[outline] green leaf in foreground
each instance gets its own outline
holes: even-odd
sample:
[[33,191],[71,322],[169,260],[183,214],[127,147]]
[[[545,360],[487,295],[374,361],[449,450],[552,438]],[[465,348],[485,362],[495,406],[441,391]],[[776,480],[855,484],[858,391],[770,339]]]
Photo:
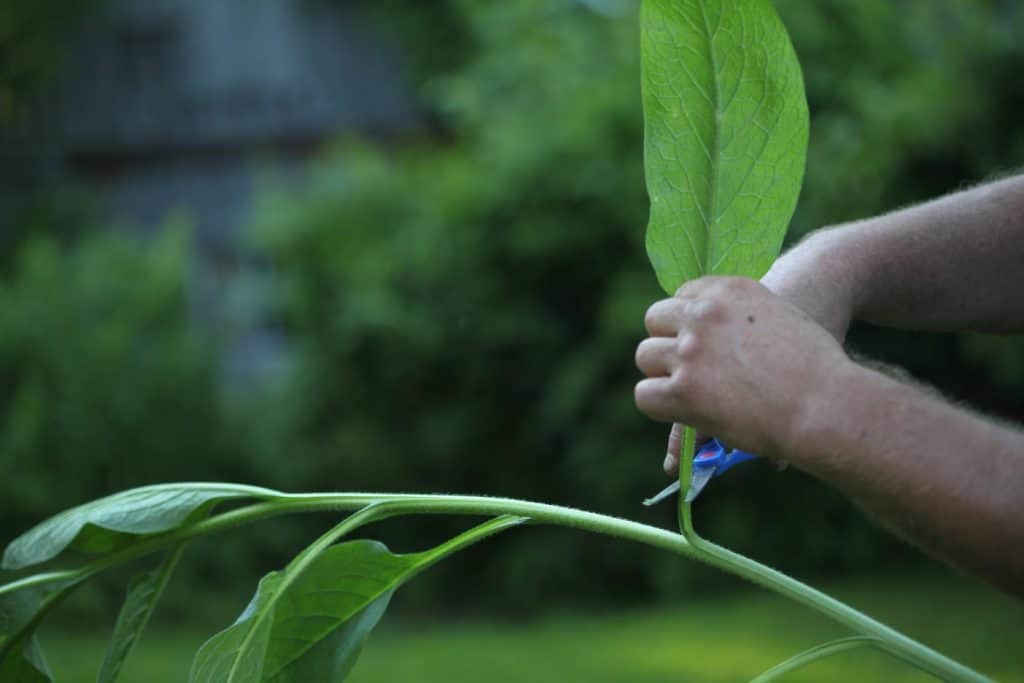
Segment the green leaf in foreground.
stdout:
[[39,585],[31,585],[0,595],[0,681],[48,681],[52,678],[34,632],[45,615],[80,584],[82,579],[67,579]]
[[353,668],[370,633],[382,617],[389,604],[393,591],[388,591],[345,622],[343,626],[328,637],[315,644],[309,651],[286,667],[272,679],[273,683],[304,683],[308,681],[319,681],[325,683],[339,683],[345,680]]
[[182,483],[150,486],[128,490],[65,511],[41,523],[7,545],[1,566],[6,569],[19,569],[53,559],[70,546],[83,552],[96,553],[110,552],[143,536],[167,532],[206,517],[217,503],[235,499],[274,499],[282,494],[259,487],[230,484]]
[[51,683],[52,675],[46,663],[36,637],[33,635],[19,641],[0,656],[0,681],[7,683]]
[[[343,543],[308,556],[304,552],[283,571],[270,573],[261,580],[257,593],[235,624],[208,640],[196,655],[190,679],[194,683],[225,683],[310,680],[305,675],[314,670],[324,677],[316,680],[341,681],[352,667],[365,639],[382,615],[393,592],[401,585],[426,568],[466,546],[524,521],[521,517],[502,517],[482,524],[429,551],[402,555],[394,554],[378,542],[362,540]],[[340,637],[332,637],[347,627]],[[331,647],[316,647],[331,642]]]
[[645,127],[645,175],[652,208],[647,233],[647,251],[661,286],[671,294],[686,280],[712,274],[761,277],[776,258],[799,194],[804,171],[808,133],[808,113],[800,66],[785,29],[769,0],[643,0],[641,16],[642,80]]
[[162,594],[184,548],[183,543],[170,552],[164,561],[157,568],[143,573],[133,578],[129,586],[128,593],[117,619],[111,639],[97,678],[97,683],[112,683],[117,680],[124,663],[137,642]]

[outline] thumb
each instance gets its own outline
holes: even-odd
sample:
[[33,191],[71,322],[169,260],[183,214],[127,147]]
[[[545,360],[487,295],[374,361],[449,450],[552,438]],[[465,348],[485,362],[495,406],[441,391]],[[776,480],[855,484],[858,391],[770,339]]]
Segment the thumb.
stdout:
[[663,464],[663,468],[667,474],[672,475],[676,473],[678,469],[679,461],[678,457],[682,446],[682,441],[683,426],[679,423],[674,423],[671,429],[668,441],[667,452]]
[[[684,427],[681,423],[674,423],[670,432],[667,448],[667,452],[663,464],[663,468],[667,474],[674,475],[678,472],[679,460],[679,455],[682,448],[682,439]],[[710,438],[698,432],[695,436],[694,454],[696,454],[700,449]]]

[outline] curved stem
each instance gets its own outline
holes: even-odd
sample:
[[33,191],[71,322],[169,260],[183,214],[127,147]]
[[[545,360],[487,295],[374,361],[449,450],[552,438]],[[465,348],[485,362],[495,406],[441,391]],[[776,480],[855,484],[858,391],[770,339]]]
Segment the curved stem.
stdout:
[[375,503],[388,503],[388,516],[411,514],[459,514],[481,516],[511,515],[529,518],[532,522],[558,525],[635,541],[708,563],[798,602],[861,634],[881,641],[879,646],[919,668],[946,680],[985,683],[987,678],[827,595],[769,567],[697,537],[690,540],[679,534],[624,519],[561,506],[514,499],[477,496],[367,493],[312,493],[308,494],[282,494],[281,498],[236,509],[162,535],[146,539],[130,547],[103,557],[80,569],[29,577],[0,587],[0,595],[22,587],[73,577],[87,576],[187,539],[219,531],[245,523],[293,512],[356,510]]
[[876,645],[878,641],[874,638],[862,636],[855,636],[831,641],[811,648],[800,653],[769,669],[752,679],[749,683],[768,683],[775,680],[780,676],[808,665],[820,659],[849,650]]
[[880,647],[918,668],[945,680],[978,683],[990,680],[976,672],[888,627],[847,605],[780,572],[704,539],[695,534],[689,540],[695,549],[700,560],[785,596],[842,624],[854,631],[876,639]]

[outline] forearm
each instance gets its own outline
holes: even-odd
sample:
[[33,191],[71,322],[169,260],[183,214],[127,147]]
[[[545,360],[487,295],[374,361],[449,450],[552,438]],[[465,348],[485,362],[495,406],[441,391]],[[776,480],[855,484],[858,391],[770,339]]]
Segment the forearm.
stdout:
[[1024,435],[992,423],[867,368],[851,364],[838,369],[807,409],[790,441],[797,446],[787,454],[793,464],[845,491],[890,528],[930,553],[978,575],[1006,590],[1024,597]]
[[1024,330],[1024,175],[955,193],[924,204],[815,233],[788,257],[803,261],[801,271],[819,273],[820,285],[843,291],[851,317],[882,325],[916,329],[971,329],[1002,332]]

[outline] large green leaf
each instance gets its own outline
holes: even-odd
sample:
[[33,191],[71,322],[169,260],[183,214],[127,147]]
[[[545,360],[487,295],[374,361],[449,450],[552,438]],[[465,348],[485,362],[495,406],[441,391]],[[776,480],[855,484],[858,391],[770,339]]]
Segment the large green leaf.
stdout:
[[[301,681],[312,670],[329,677],[316,680],[341,681],[352,667],[366,637],[382,615],[393,591],[422,570],[464,547],[526,520],[515,517],[502,517],[483,524],[429,551],[404,555],[392,554],[383,544],[364,540],[348,542],[332,546],[310,558],[297,557],[284,571],[270,573],[261,580],[257,593],[235,623],[206,642],[196,655],[190,678],[193,683],[257,683],[261,681]],[[331,647],[317,647],[328,642]]]
[[804,170],[808,133],[808,113],[800,66],[785,29],[769,0],[642,0],[641,23],[646,181],[652,207],[647,232],[647,251],[662,288],[671,293],[687,280],[710,274],[762,276],[777,256],[799,194]]
[[169,553],[163,562],[153,570],[145,572],[133,578],[129,586],[128,594],[119,614],[115,626],[108,648],[97,677],[97,683],[114,683],[120,674],[121,668],[137,642],[162,594],[184,548],[184,543]]
[[273,499],[282,494],[264,488],[232,484],[178,483],[132,489],[67,510],[41,523],[10,543],[4,552],[2,566],[6,569],[17,569],[51,560],[70,546],[83,552],[98,553],[110,552],[143,536],[168,532],[206,516],[216,504],[227,500],[248,498]]
[[305,683],[309,681],[319,681],[325,683],[339,683],[345,680],[354,666],[370,633],[382,617],[386,610],[393,592],[386,592],[344,623],[342,627],[310,648],[306,653],[283,669],[272,678],[272,683]]

